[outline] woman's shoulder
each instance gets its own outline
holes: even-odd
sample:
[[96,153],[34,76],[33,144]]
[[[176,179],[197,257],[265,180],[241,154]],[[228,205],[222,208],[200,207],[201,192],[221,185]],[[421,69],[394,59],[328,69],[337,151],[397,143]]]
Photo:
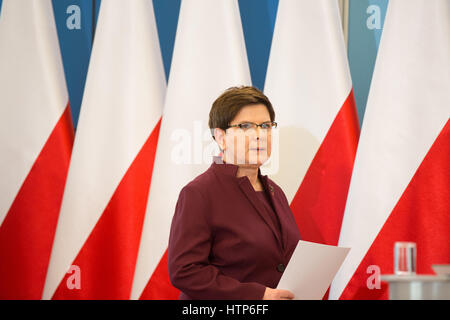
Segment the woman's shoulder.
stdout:
[[182,190],[188,190],[188,191],[201,193],[206,196],[207,193],[212,190],[212,187],[215,183],[216,176],[212,173],[210,167],[209,169],[198,175],[184,186]]
[[[200,216],[204,214],[203,212],[208,211],[211,204],[211,190],[213,190],[212,185],[214,182],[214,177],[207,170],[197,176],[185,185],[181,189],[179,193],[176,212],[183,213],[183,215],[194,216]],[[188,208],[188,210],[184,209]]]

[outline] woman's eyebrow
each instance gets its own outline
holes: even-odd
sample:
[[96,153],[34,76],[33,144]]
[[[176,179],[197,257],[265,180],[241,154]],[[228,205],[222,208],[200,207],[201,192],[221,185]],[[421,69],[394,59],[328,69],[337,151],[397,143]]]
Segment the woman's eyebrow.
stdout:
[[[256,122],[250,121],[242,121],[236,124],[249,123],[255,123],[256,125]],[[262,122],[259,124],[272,122],[271,120],[267,120],[267,121]]]

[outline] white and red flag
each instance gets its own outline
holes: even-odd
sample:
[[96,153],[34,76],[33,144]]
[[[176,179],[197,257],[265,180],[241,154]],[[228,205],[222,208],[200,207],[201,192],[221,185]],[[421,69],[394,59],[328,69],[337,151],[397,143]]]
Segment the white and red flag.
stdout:
[[63,68],[51,1],[4,0],[0,20],[0,299],[41,299],[43,289],[67,174],[73,142],[73,128]]
[[201,0],[183,0],[181,4],[171,69],[161,126],[161,130],[155,162],[149,199],[131,297],[133,299],[177,299],[180,292],[170,284],[167,261],[167,249],[171,222],[178,196],[183,186],[207,169],[211,165],[213,152],[219,150],[212,139],[208,124],[209,111],[214,100],[226,89],[232,86],[249,85],[251,82],[238,4],[236,0],[221,1]]
[[166,84],[152,4],[152,0],[116,1],[102,1],[96,31],[69,171],[44,291],[43,299],[129,299],[132,282],[146,207],[158,137]]
[[446,0],[427,1],[423,0],[390,0],[388,8],[369,95],[340,237],[339,245],[352,248],[334,280],[330,293],[330,299],[388,299],[387,284],[371,280],[372,273],[392,274],[394,261],[393,249],[395,241],[411,241],[417,243],[417,273],[433,273],[432,264],[450,263],[450,40],[450,2]]
[[269,61],[264,92],[272,100],[276,113],[276,120],[279,124],[279,158],[278,171],[271,176],[284,190],[296,220],[302,239],[329,245],[337,245],[359,134],[359,127],[353,95],[351,80],[337,1],[323,0],[314,1],[296,0],[280,0]]

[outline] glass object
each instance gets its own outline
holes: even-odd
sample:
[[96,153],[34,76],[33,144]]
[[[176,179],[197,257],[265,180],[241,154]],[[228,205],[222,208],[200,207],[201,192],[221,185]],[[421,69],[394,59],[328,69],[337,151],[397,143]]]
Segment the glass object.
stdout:
[[394,273],[398,275],[416,275],[416,243],[412,242],[395,242],[394,247]]

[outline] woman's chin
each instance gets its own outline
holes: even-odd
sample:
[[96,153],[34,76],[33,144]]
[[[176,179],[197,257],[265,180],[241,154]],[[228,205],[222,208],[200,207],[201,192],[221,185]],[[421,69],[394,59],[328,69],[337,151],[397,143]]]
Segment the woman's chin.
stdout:
[[247,162],[250,164],[254,164],[258,166],[258,167],[262,165],[268,160],[268,156],[266,155],[257,154],[253,155],[250,154],[248,158],[249,161]]

